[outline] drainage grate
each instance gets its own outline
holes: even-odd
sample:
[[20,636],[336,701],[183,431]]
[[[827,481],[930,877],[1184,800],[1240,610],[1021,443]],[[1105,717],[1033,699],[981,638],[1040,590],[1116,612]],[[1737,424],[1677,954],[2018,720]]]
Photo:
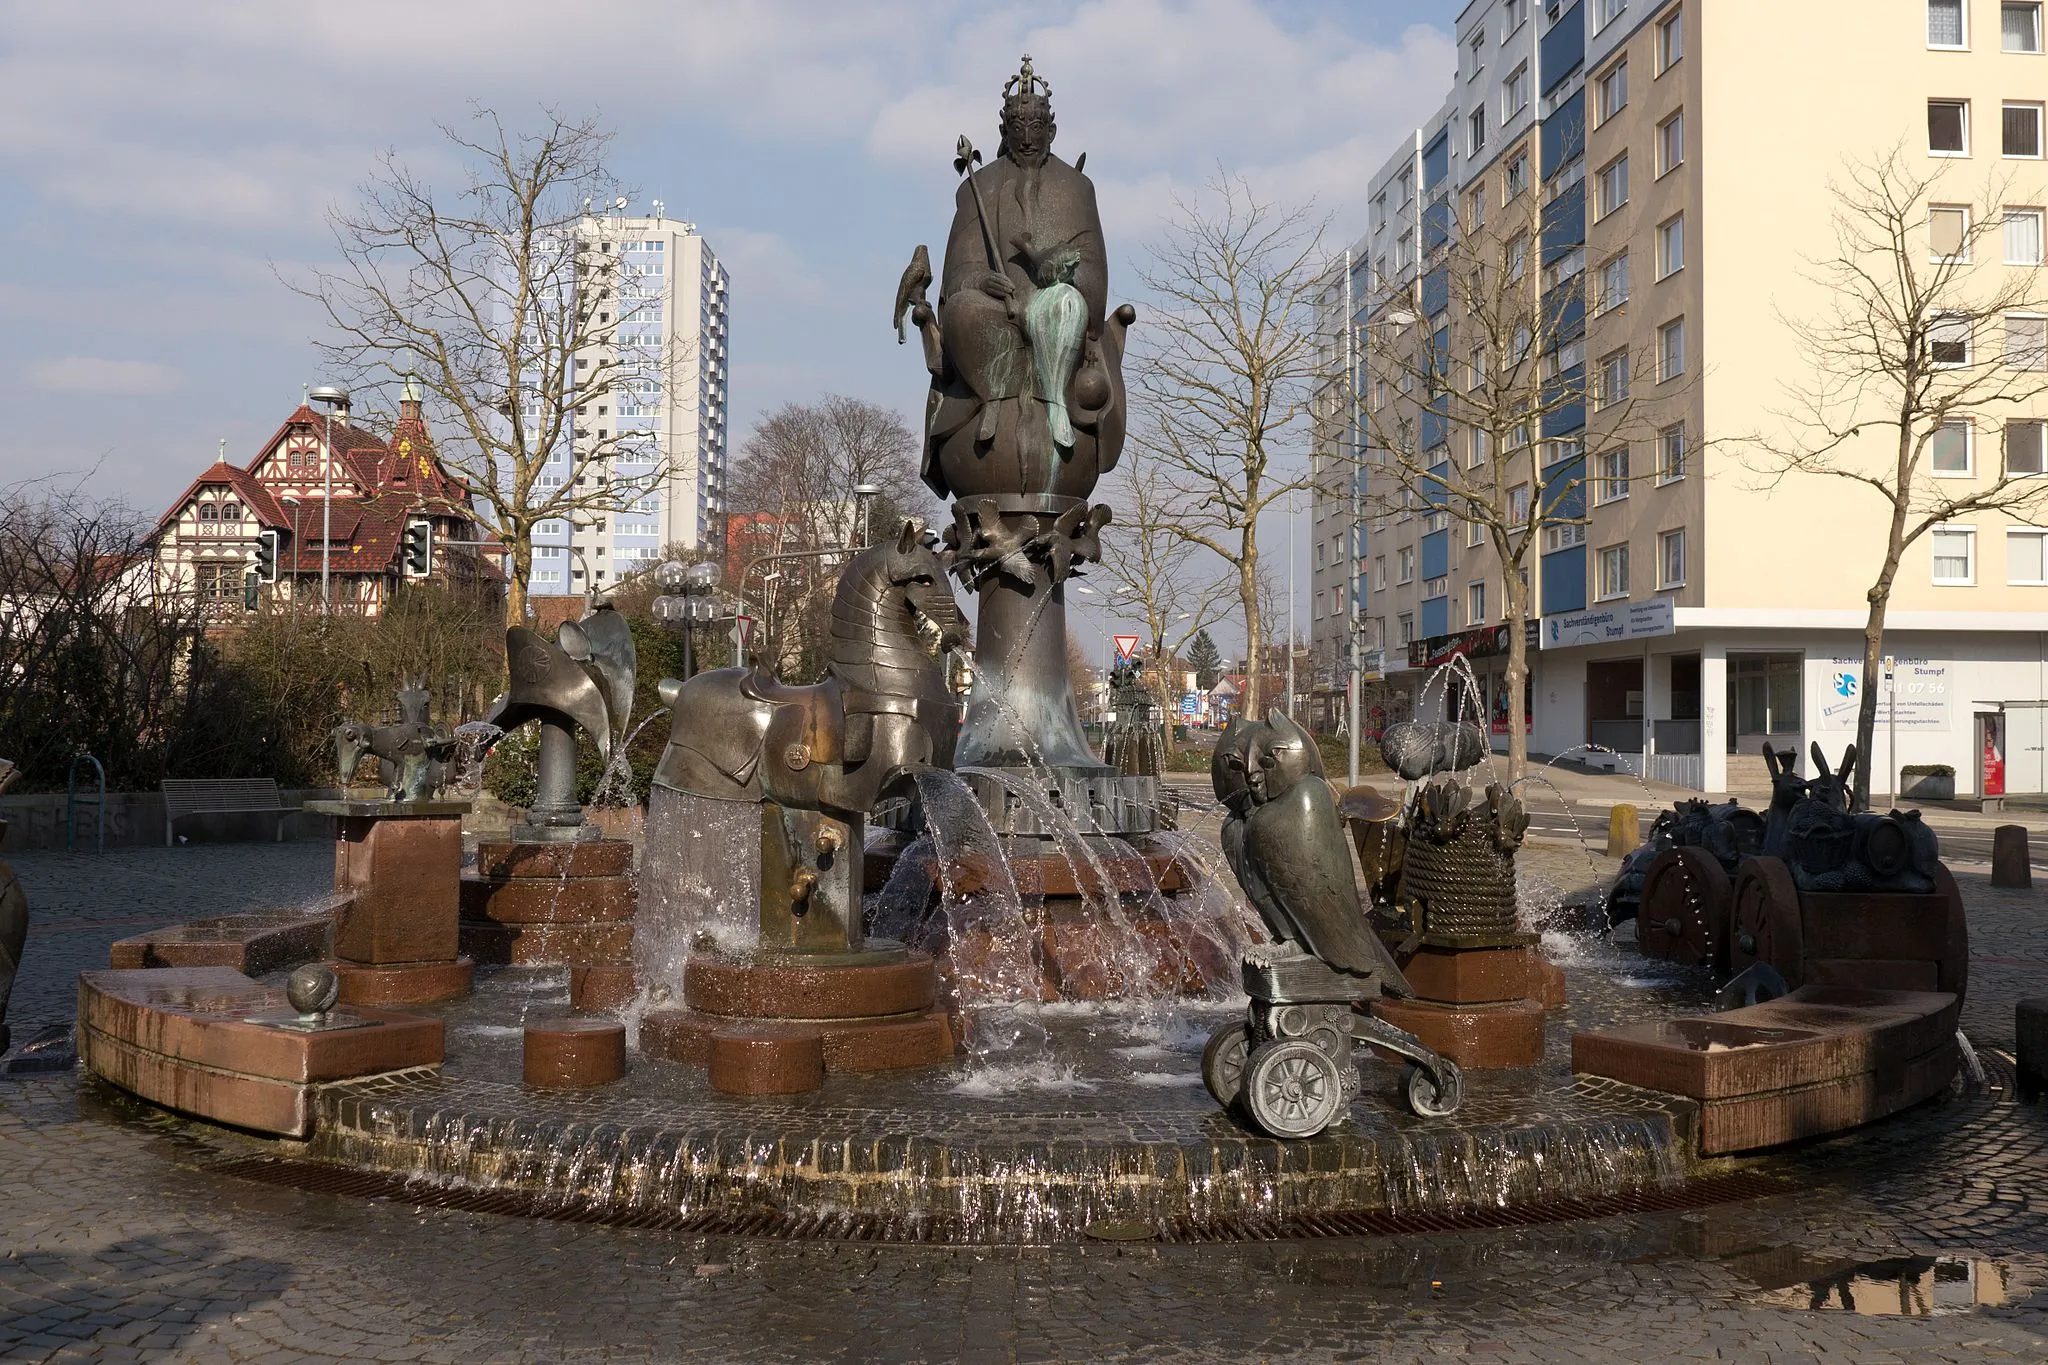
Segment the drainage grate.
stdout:
[[[558,1202],[524,1190],[483,1190],[435,1184],[394,1174],[265,1157],[246,1157],[209,1164],[210,1172],[299,1190],[440,1209],[689,1234],[878,1243],[961,1244],[989,1241],[962,1219],[889,1217],[853,1212],[787,1213],[775,1210],[637,1210]],[[1542,1201],[1508,1207],[1426,1211],[1359,1210],[1306,1213],[1283,1217],[1247,1216],[1170,1220],[1152,1227],[1149,1241],[1189,1244],[1350,1237],[1493,1229],[1695,1208],[1786,1193],[1794,1187],[1762,1172],[1741,1172],[1596,1197]],[[1120,1234],[1116,1241],[1144,1240]]]

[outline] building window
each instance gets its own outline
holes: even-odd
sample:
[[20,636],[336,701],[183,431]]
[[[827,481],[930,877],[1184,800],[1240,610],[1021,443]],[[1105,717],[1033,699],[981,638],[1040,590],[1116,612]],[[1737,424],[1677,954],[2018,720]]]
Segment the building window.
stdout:
[[1929,211],[1930,244],[1933,260],[1956,259],[1967,261],[1969,250],[1969,207],[1954,205],[1931,205]]
[[1966,0],[1927,0],[1927,45],[1932,47],[1960,49],[1966,46]]
[[1397,617],[1398,629],[1398,643],[1402,646],[1406,646],[1412,643],[1415,637],[1413,615],[1409,613],[1402,613]]
[[198,510],[198,519],[202,522],[213,522],[218,519],[219,511],[216,505],[210,502],[200,503]]
[[1625,57],[1596,79],[1596,126],[1604,123],[1622,110],[1627,105],[1627,63]]
[[1412,262],[1414,254],[1414,240],[1412,231],[1404,231],[1399,236],[1396,243],[1394,263],[1396,272],[1405,271]]
[[1586,526],[1582,523],[1570,522],[1545,526],[1543,538],[1543,550],[1545,554],[1582,545],[1586,542]]
[[2008,314],[2005,319],[2005,365],[2012,369],[2032,371],[2048,370],[2048,318],[2038,314]]
[[1488,457],[1489,439],[1488,433],[1483,429],[1475,428],[1470,431],[1468,463],[1468,468],[1477,468],[1482,467]]
[[1674,588],[1683,586],[1686,581],[1686,534],[1683,528],[1659,534],[1659,554],[1660,588]]
[[1507,244],[1503,253],[1504,262],[1503,273],[1510,282],[1519,282],[1525,274],[1529,243],[1527,235],[1519,235]]
[[1973,427],[1967,420],[1949,420],[1937,427],[1930,440],[1931,472],[1938,476],[1969,477],[1973,469]]
[[2005,157],[2037,159],[2042,158],[2042,130],[2043,106],[2038,103],[2006,103],[2002,110],[2002,153]]
[[1594,33],[1604,29],[1626,10],[1626,0],[1596,0]]
[[1468,154],[1475,157],[1485,148],[1487,123],[1485,105],[1473,109],[1468,118]]
[[1502,93],[1502,122],[1504,126],[1527,106],[1529,95],[1529,80],[1528,65],[1526,61],[1517,66],[1510,74],[1504,83]]
[[1928,147],[1930,154],[1940,156],[1968,156],[1968,100],[1933,99],[1928,101]]
[[1960,315],[1943,315],[1934,319],[1930,326],[1929,335],[1931,359],[1934,366],[1943,368],[1964,367],[1972,363],[1973,355],[1971,319]]
[[2042,51],[2041,0],[2003,0],[2001,7],[2001,24],[2002,50],[2008,52],[2037,53]]
[[2004,428],[2006,468],[2009,475],[2037,476],[2048,472],[2048,451],[2044,451],[2044,432],[2048,432],[2048,425],[2039,420],[2007,421]]
[[1400,207],[1405,209],[1412,202],[1414,191],[1414,181],[1412,168],[1402,170],[1398,179],[1399,201]]
[[1440,576],[1426,580],[1423,586],[1422,595],[1425,600],[1432,600],[1443,598],[1448,595],[1448,577]]
[[1470,192],[1466,197],[1466,226],[1469,232],[1475,232],[1484,227],[1487,196],[1482,182],[1481,187]]
[[1657,174],[1661,177],[1684,163],[1685,154],[1684,116],[1681,112],[1675,113],[1657,126]]
[[1414,580],[1415,560],[1415,551],[1413,547],[1402,547],[1397,552],[1397,583],[1406,585]]
[[1530,516],[1530,484],[1520,483],[1508,489],[1507,507],[1509,524],[1518,527],[1527,526]]
[[1593,398],[1595,410],[1603,409],[1625,400],[1629,390],[1629,362],[1627,348],[1623,347],[1599,359]]
[[1657,64],[1659,75],[1680,60],[1684,54],[1683,15],[1681,10],[1675,10],[1657,22],[1656,29]]
[[1628,158],[1625,153],[1599,171],[1596,176],[1596,203],[1598,216],[1603,218],[1621,208],[1628,200]]
[[1936,527],[1931,532],[1931,541],[1934,585],[1974,585],[1974,527]]
[[1486,600],[1486,583],[1482,580],[1472,582],[1468,585],[1466,602],[1468,624],[1476,626],[1487,621]]
[[1511,201],[1525,190],[1528,184],[1528,158],[1526,153],[1518,153],[1506,163],[1503,174],[1503,203]]
[[1629,596],[1629,545],[1625,542],[1600,549],[1597,553],[1597,600],[1612,600]]
[[1630,270],[1628,253],[1624,251],[1602,264],[1598,275],[1592,312],[1597,316],[1619,307],[1627,302],[1630,290]]
[[2044,556],[2044,548],[2048,548],[2048,534],[2038,530],[2008,530],[2007,538],[2008,583],[2036,585],[2048,583],[2048,556]]
[[1680,214],[1668,219],[1657,227],[1657,278],[1661,280],[1683,269],[1685,262],[1684,237],[1684,215]]
[[1659,329],[1659,382],[1666,382],[1683,375],[1686,367],[1685,344],[1685,322],[1681,317],[1664,325]]
[[1625,499],[1630,495],[1630,462],[1629,447],[1624,445],[1597,456],[1597,477],[1595,483],[1595,502],[1602,505]]
[[2003,219],[2004,259],[2007,265],[2039,265],[2043,259],[2043,211],[2038,208],[2006,208]]
[[1467,535],[1466,540],[1467,547],[1478,547],[1485,543],[1486,535],[1486,527],[1484,523],[1479,521],[1471,521],[1466,524]]
[[1468,44],[1470,73],[1469,78],[1476,79],[1481,73],[1484,64],[1485,34],[1481,31],[1473,35]]
[[1374,557],[1373,566],[1372,587],[1377,590],[1384,590],[1387,586],[1387,564],[1386,557],[1382,555]]
[[1681,422],[1661,429],[1657,437],[1658,459],[1658,483],[1665,484],[1678,481],[1685,477],[1687,456],[1685,425]]

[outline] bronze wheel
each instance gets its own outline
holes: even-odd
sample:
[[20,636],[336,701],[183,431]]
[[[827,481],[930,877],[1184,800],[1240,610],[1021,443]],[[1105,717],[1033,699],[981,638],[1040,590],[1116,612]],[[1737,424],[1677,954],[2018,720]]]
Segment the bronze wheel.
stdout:
[[1638,914],[1638,940],[1644,955],[1663,958],[1685,965],[1709,965],[1727,971],[1731,888],[1730,880],[1718,861],[1704,849],[1689,847],[1669,848],[1655,859],[1645,877]]
[[1345,1093],[1337,1063],[1323,1050],[1307,1040],[1286,1039],[1264,1044],[1252,1052],[1245,1067],[1242,1107],[1255,1126],[1272,1137],[1287,1139],[1314,1137],[1343,1116]]
[[1803,930],[1799,894],[1788,867],[1778,858],[1759,856],[1744,860],[1738,872],[1733,895],[1731,938],[1727,961],[1730,972],[1739,973],[1757,961],[1767,962],[1779,972],[1789,990],[1803,985]]
[[1242,1089],[1245,1066],[1250,1049],[1249,1030],[1243,1021],[1232,1021],[1217,1030],[1206,1045],[1202,1060],[1202,1077],[1206,1088],[1219,1105],[1228,1109],[1236,1102]]

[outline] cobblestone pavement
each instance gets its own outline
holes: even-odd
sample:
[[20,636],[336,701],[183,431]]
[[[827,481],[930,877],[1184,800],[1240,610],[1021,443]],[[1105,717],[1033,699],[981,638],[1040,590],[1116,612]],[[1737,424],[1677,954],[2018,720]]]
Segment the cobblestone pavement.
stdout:
[[[1960,1092],[1865,1133],[1813,1145],[1772,1163],[1800,1192],[1694,1210],[1496,1231],[1248,1245],[959,1249],[715,1239],[445,1211],[278,1188],[209,1172],[220,1141],[68,1075],[0,1079],[0,1358],[33,1360],[905,1360],[1859,1361],[2048,1360],[2048,1109],[2014,1103],[2006,1091]],[[320,846],[250,846],[17,859],[36,915],[16,1022],[64,1016],[74,970],[104,962],[105,943],[148,924],[292,901],[325,885],[329,866]],[[1977,959],[1969,1017],[1982,1047],[2010,1040],[2012,998],[2048,990],[2048,935],[2037,896],[1994,892],[1965,876]],[[1871,1268],[1897,1309],[1902,1275],[1942,1313],[1884,1316],[1802,1307],[1824,1293],[1869,1307],[1878,1285],[1849,1286],[1855,1266]]]

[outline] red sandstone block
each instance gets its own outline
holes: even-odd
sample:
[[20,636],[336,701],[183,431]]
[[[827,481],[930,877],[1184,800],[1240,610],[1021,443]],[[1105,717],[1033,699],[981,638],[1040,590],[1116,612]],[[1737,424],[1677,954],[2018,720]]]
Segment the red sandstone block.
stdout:
[[623,1077],[625,1066],[625,1028],[621,1022],[583,1017],[572,1017],[532,1022],[525,1026],[523,1037],[523,1080],[530,1086],[554,1089],[586,1088],[610,1083]]
[[824,1057],[821,1039],[815,1031],[789,1027],[735,1025],[714,1033],[710,1037],[708,1071],[711,1086],[722,1093],[740,1095],[793,1094],[817,1089],[823,1082]]
[[633,848],[630,842],[604,839],[569,843],[537,843],[510,841],[481,841],[478,846],[477,873],[489,880],[575,878],[628,875],[632,870]]
[[465,920],[517,924],[566,924],[629,921],[635,913],[636,897],[630,876],[493,880],[465,875],[461,881],[461,915]]
[[1524,947],[1449,949],[1424,945],[1400,965],[1419,999],[1456,1004],[1491,1003],[1529,998],[1532,950]]
[[373,964],[451,960],[458,954],[457,926],[461,856],[459,816],[409,818],[340,817],[337,822],[335,888],[354,892],[351,902],[340,914],[335,935],[335,956],[346,960]]
[[1411,1033],[1431,1048],[1467,1069],[1495,1069],[1535,1065],[1543,1054],[1544,1011],[1541,1005],[1532,1000],[1462,1006],[1383,998],[1372,1003],[1372,1014]]

